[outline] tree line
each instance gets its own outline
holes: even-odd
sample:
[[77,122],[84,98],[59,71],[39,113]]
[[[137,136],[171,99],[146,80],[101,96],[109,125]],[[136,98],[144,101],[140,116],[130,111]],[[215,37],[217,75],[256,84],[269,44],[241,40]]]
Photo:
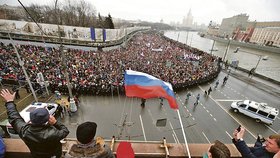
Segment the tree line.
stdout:
[[69,0],[65,0],[61,2],[59,0],[55,8],[55,4],[51,5],[42,5],[32,4],[26,8],[30,14],[30,15],[25,12],[22,7],[17,7],[21,10],[15,9],[9,9],[2,7],[0,9],[0,13],[5,14],[1,18],[13,20],[17,20],[32,21],[32,18],[39,23],[43,23],[56,24],[73,26],[88,27],[102,28],[111,29],[115,28],[112,18],[109,13],[108,16],[102,17],[99,12],[97,16],[95,7],[89,3],[84,0],[77,1]]

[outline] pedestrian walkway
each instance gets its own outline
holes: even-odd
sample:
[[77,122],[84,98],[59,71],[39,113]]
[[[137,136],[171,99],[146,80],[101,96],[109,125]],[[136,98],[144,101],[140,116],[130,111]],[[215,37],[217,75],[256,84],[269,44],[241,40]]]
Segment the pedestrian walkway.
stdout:
[[[255,87],[265,91],[273,95],[280,97],[280,85],[278,81],[269,81],[269,78],[264,77],[257,75],[253,75],[249,77],[248,78],[248,73],[238,69],[235,69],[231,68],[230,75],[239,79],[249,84],[250,84]],[[223,69],[223,72],[228,73],[228,71]]]

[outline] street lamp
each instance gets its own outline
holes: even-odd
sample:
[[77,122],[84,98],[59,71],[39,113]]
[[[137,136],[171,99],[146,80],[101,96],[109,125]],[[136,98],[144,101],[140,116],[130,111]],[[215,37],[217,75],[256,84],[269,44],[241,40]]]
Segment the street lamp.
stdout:
[[[255,55],[259,57],[257,64],[256,65],[254,69],[253,67],[254,72],[256,70],[260,62],[260,60],[265,56],[254,53],[243,50],[240,50],[240,47],[237,47],[235,51],[234,52],[234,53],[238,53],[238,51],[241,51],[246,53]],[[267,59],[266,57],[265,59]]]
[[222,61],[224,62],[222,63],[224,63],[229,49],[231,40],[233,39],[229,38],[228,37],[228,41],[225,53],[224,53]]
[[211,48],[210,53],[212,56],[212,51],[214,51],[215,40],[213,40],[212,48]]

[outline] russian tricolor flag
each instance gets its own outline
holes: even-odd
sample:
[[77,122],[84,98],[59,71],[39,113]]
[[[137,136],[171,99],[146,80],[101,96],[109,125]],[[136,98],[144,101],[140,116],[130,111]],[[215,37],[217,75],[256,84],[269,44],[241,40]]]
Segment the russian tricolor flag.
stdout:
[[168,100],[170,107],[174,109],[178,109],[178,107],[172,87],[172,85],[157,78],[148,74],[131,70],[126,70],[125,75],[125,86],[126,96],[131,97],[137,97],[147,99],[149,98],[162,97]]

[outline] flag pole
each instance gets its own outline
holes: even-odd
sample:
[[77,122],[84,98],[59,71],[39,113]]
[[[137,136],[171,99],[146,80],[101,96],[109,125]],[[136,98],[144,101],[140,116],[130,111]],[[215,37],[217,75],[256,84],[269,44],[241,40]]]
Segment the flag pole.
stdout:
[[181,127],[184,139],[187,151],[188,155],[189,158],[191,158],[191,157],[188,145],[185,133],[181,118],[179,111],[179,109],[176,110],[178,115]]

